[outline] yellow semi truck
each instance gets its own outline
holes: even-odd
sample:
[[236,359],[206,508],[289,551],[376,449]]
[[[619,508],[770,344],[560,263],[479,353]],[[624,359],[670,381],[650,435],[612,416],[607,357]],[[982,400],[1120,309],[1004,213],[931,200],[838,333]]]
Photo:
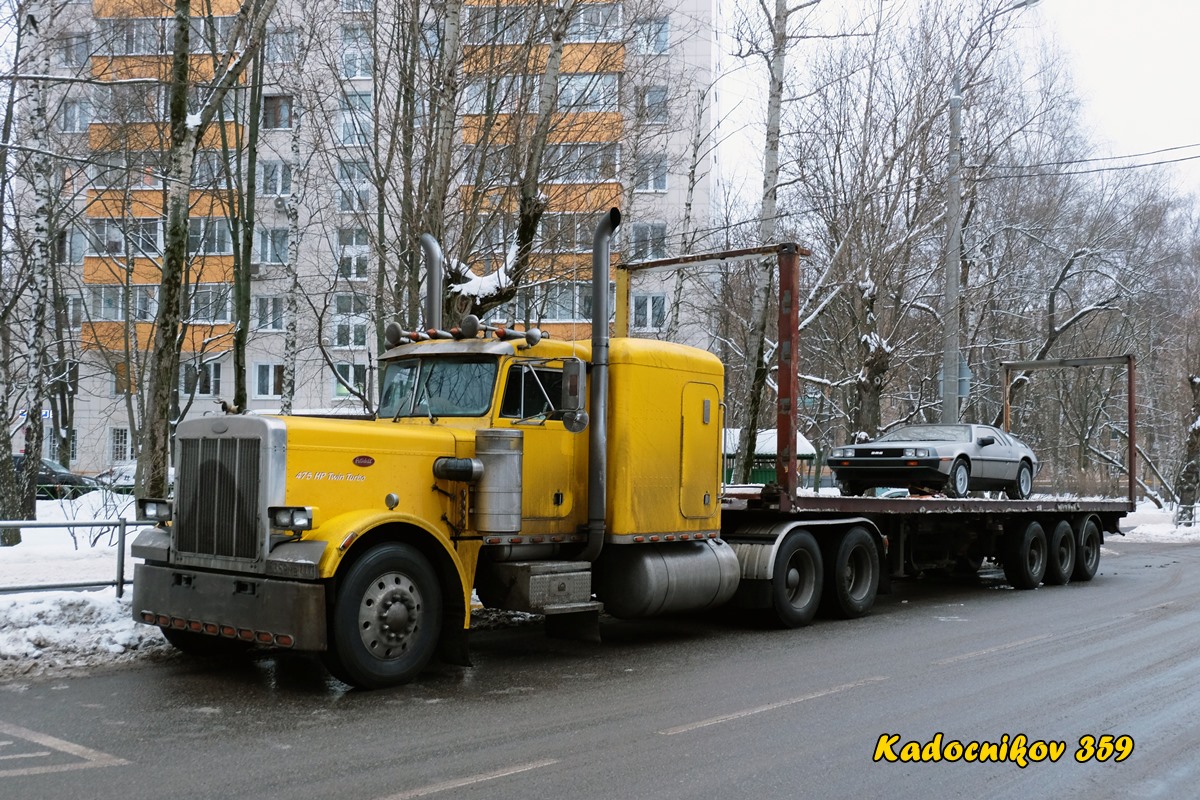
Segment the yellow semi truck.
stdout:
[[[136,620],[159,627],[170,641],[185,651],[219,655],[257,646],[319,652],[333,674],[352,685],[371,689],[410,681],[435,657],[466,664],[473,597],[487,606],[545,614],[549,633],[595,635],[600,610],[629,619],[733,604],[768,615],[784,628],[806,625],[821,604],[842,618],[866,614],[889,575],[919,566],[913,557],[952,559],[973,553],[1048,559],[1044,536],[1041,551],[1018,550],[1032,528],[1066,523],[1094,569],[1103,530],[1114,530],[1124,504],[1054,505],[1015,502],[989,510],[970,500],[893,502],[863,498],[798,499],[794,490],[794,459],[781,458],[781,487],[723,494],[723,368],[709,352],[665,342],[609,337],[607,326],[598,325],[590,342],[550,341],[537,332],[491,328],[470,317],[455,329],[441,330],[437,284],[426,307],[428,329],[410,333],[390,324],[380,364],[380,400],[375,418],[358,420],[237,414],[188,419],[177,427],[173,501],[142,500],[142,510],[159,524],[138,532],[132,609]],[[615,208],[597,226],[593,259],[595,275],[607,275],[610,237],[621,219]],[[595,320],[609,318],[607,281],[599,280],[592,301]],[[431,273],[440,273],[436,243],[425,240]],[[781,400],[781,428],[792,417]]]

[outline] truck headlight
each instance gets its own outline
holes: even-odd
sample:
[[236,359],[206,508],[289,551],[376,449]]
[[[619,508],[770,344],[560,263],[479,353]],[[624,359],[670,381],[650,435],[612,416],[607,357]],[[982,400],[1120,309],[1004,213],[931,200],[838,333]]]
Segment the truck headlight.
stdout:
[[154,498],[138,498],[137,503],[139,518],[146,520],[151,520],[160,523],[170,522],[172,518],[172,509],[170,501]]
[[270,507],[268,511],[271,527],[277,529],[296,531],[312,530],[313,509],[309,507]]

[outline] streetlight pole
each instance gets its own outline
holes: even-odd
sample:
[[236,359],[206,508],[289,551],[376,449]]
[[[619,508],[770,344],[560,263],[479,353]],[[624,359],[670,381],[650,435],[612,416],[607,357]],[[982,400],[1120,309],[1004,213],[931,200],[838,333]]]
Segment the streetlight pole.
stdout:
[[[955,62],[949,99],[949,147],[947,185],[947,230],[944,258],[944,283],[945,313],[941,388],[942,394],[941,423],[946,424],[957,423],[959,418],[959,393],[961,353],[960,349],[961,329],[960,287],[961,229],[961,116],[962,100],[960,65]],[[1001,16],[1019,9],[1035,5],[1040,0],[1022,0],[998,11],[988,16],[968,35],[968,41],[981,28]]]

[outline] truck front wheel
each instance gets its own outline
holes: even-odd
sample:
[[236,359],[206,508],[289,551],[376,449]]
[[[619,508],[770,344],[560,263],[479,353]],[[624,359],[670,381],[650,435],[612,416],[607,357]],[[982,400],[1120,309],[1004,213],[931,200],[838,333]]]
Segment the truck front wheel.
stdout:
[[330,638],[325,660],[330,672],[340,679],[356,687],[370,689],[402,684],[413,680],[429,662],[436,649],[441,621],[442,596],[436,574],[427,559],[417,549],[405,544],[389,543],[374,547],[353,564],[339,584],[330,620]]
[[771,583],[771,601],[774,620],[782,627],[789,628],[801,627],[811,622],[818,608],[822,592],[823,567],[820,548],[810,532],[796,529],[783,539],[776,554]]
[[827,573],[825,577],[825,590],[826,613],[839,618],[850,619],[861,617],[871,610],[877,593],[880,576],[880,568],[878,551],[868,531],[861,527],[854,527],[845,532],[838,541],[836,549],[827,563]]

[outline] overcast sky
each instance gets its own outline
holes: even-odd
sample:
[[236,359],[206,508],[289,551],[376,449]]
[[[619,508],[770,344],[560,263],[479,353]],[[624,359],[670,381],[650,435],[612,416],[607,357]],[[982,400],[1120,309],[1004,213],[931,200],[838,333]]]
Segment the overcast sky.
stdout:
[[[1195,0],[1042,0],[1036,7],[1016,12],[1027,16],[1022,22],[1043,31],[1063,48],[1098,146],[1110,155],[1131,154],[1200,143],[1200,100],[1195,84],[1200,77],[1200,3]],[[1181,188],[1200,193],[1200,146],[1143,160],[1197,157],[1176,167],[1182,177]]]

